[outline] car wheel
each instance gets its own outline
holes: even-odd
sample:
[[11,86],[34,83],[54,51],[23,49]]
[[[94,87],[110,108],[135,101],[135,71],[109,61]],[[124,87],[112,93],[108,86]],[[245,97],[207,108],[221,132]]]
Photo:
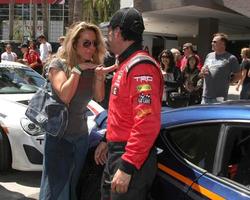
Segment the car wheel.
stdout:
[[8,139],[8,137],[4,133],[1,127],[0,128],[0,171],[5,171],[11,168],[11,152],[10,145]]

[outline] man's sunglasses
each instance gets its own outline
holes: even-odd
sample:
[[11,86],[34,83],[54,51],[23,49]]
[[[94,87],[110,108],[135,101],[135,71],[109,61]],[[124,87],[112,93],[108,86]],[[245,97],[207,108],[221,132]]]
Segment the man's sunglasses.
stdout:
[[96,41],[84,40],[82,44],[84,46],[82,47],[89,48],[92,44],[92,46],[97,47],[97,42]]

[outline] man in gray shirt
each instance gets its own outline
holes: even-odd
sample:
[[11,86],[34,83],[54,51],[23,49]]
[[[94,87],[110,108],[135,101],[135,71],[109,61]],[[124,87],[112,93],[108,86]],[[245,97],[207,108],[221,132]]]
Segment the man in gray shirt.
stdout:
[[213,35],[212,45],[212,49],[214,52],[209,53],[206,58],[202,69],[200,73],[201,76],[204,77],[204,81],[202,99],[202,104],[206,104],[215,103],[227,100],[229,86],[231,82],[236,82],[240,79],[241,75],[240,70],[240,66],[236,57],[228,52],[226,50],[226,45],[228,41],[227,35],[223,33],[217,33]]

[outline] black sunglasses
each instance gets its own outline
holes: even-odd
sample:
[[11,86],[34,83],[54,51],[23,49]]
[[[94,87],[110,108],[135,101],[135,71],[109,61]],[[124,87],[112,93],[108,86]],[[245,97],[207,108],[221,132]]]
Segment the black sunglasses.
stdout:
[[97,47],[97,42],[96,41],[84,40],[82,44],[84,46],[82,47],[88,48],[92,45],[95,47]]
[[162,58],[168,58],[170,57],[166,55],[162,55],[161,59]]

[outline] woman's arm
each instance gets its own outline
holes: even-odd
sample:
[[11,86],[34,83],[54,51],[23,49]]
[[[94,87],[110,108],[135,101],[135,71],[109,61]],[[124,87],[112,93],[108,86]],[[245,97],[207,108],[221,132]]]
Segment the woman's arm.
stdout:
[[235,91],[239,91],[239,87],[243,84],[244,78],[245,80],[247,70],[245,69],[243,69],[241,73],[241,78],[239,80],[235,89],[237,90]]
[[69,104],[76,91],[78,84],[80,76],[80,74],[75,73],[77,72],[72,72],[69,78],[67,80],[67,76],[65,72],[64,71],[57,68],[53,68],[52,66],[49,71],[49,79],[53,88],[58,96],[65,104]]
[[99,66],[95,68],[95,72],[94,89],[94,98],[97,102],[101,102],[104,98],[105,94],[105,83],[104,85],[105,80],[105,76],[106,72],[104,67],[103,66]]

